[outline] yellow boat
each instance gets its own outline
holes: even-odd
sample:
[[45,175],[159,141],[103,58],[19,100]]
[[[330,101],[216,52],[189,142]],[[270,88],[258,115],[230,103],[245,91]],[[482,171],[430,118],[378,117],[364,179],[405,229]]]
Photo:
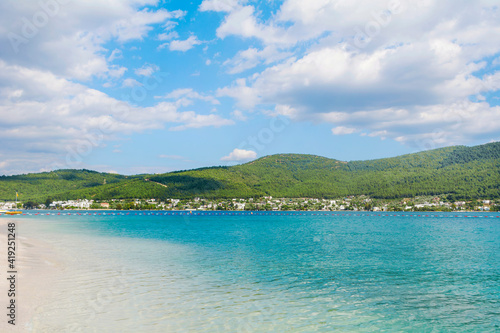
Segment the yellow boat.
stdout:
[[[22,214],[22,211],[18,211],[14,210],[15,211],[5,211],[4,214],[9,215],[17,215]],[[17,208],[17,204],[18,194],[16,191],[16,206]]]
[[22,211],[8,211],[4,213],[7,215],[15,215],[22,214]]

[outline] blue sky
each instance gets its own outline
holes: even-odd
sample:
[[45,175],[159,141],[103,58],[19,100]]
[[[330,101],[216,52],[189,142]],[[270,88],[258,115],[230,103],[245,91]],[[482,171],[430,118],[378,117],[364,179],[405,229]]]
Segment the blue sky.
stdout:
[[66,168],[83,168],[127,174],[154,173],[216,165],[233,165],[274,153],[309,153],[342,160],[376,159],[457,144],[474,145],[500,140],[500,11],[498,1],[398,0],[383,1],[363,0],[258,1],[230,0],[176,1],[132,0],[112,1],[43,0],[39,1],[3,1],[0,6],[0,174],[16,174]]

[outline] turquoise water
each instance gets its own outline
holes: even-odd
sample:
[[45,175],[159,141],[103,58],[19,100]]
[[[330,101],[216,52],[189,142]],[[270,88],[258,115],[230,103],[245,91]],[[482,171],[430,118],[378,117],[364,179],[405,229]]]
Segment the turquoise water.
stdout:
[[41,237],[61,253],[68,266],[57,282],[58,288],[55,298],[39,309],[33,326],[43,329],[92,331],[225,332],[329,332],[333,331],[362,332],[382,331],[393,332],[492,332],[500,330],[500,219],[494,214],[419,213],[415,214],[334,214],[304,213],[300,215],[218,215],[212,214],[152,215],[76,215],[37,215],[18,217],[24,220],[19,232],[29,237]]

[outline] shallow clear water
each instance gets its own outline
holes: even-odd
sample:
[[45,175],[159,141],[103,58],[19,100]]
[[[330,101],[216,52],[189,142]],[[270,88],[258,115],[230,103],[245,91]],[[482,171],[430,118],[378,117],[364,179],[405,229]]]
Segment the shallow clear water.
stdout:
[[327,214],[306,213],[302,215],[194,215],[94,215],[76,216],[24,216],[19,232],[27,237],[41,238],[53,246],[67,263],[63,273],[54,283],[58,285],[54,298],[38,309],[32,325],[41,330],[79,331],[236,332],[330,332],[334,330],[354,332],[390,331],[435,332],[500,331],[500,219],[493,214],[454,214],[437,213],[411,214]]

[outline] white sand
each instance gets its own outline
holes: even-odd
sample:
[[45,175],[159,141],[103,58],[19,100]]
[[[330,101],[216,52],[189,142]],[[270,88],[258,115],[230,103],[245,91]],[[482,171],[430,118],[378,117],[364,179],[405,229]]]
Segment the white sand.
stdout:
[[[22,219],[10,218],[0,216],[0,277],[0,308],[2,309],[0,315],[0,332],[36,332],[36,317],[39,313],[40,307],[48,301],[56,287],[53,282],[55,277],[61,274],[64,268],[64,265],[60,255],[53,250],[50,245],[42,240],[23,237],[20,225],[24,223]],[[9,287],[9,283],[6,276],[8,270],[7,253],[7,229],[8,223],[16,223],[16,258],[15,267],[17,271],[16,292],[15,300],[16,304],[16,325],[14,326],[8,323],[7,309],[10,299],[7,294]]]

